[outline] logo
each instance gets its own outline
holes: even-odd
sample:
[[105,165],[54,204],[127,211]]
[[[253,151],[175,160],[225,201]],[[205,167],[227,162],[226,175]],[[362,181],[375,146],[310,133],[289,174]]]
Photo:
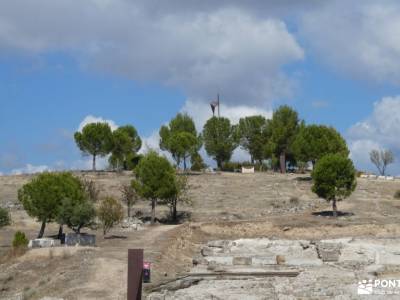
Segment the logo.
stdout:
[[371,279],[367,280],[363,280],[358,282],[357,293],[359,295],[400,295],[400,280],[396,279],[376,279],[374,280]]
[[373,292],[373,282],[370,278],[370,280],[363,280],[358,282],[358,287],[357,291],[358,295],[371,295]]

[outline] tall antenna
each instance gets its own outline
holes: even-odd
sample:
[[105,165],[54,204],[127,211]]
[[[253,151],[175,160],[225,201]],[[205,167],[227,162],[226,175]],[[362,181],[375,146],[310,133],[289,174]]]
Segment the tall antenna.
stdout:
[[217,98],[218,112],[218,118],[220,118],[220,102],[219,93],[217,94]]

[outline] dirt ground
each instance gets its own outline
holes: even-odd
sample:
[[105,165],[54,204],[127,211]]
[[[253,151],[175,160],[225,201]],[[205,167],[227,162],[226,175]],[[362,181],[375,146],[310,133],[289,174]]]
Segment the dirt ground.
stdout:
[[[40,299],[45,296],[61,297],[65,299],[126,299],[127,248],[145,248],[145,260],[152,262],[152,282],[144,287],[146,293],[161,283],[173,279],[179,274],[189,271],[192,265],[192,259],[206,241],[217,239],[235,239],[243,237],[260,237],[294,239],[312,239],[350,237],[400,237],[400,200],[393,199],[394,192],[400,189],[400,181],[382,181],[359,179],[357,188],[350,198],[338,203],[338,209],[345,213],[337,219],[325,216],[325,211],[330,211],[330,205],[310,192],[311,182],[307,176],[262,173],[250,174],[224,173],[193,175],[189,176],[191,205],[185,205],[177,208],[182,214],[181,224],[161,223],[155,226],[145,225],[144,230],[131,231],[117,226],[110,234],[111,238],[104,239],[100,231],[94,231],[97,235],[97,247],[66,247],[30,250],[20,257],[10,257],[8,253],[14,232],[22,229],[31,239],[37,235],[40,225],[27,215],[17,203],[17,190],[32,176],[0,176],[0,205],[8,207],[12,213],[13,225],[0,229],[0,299]],[[120,185],[131,181],[131,173],[121,174],[102,172],[98,173],[76,173],[86,178],[94,180],[103,197],[109,195],[120,198]],[[133,209],[146,221],[151,209],[147,201],[139,201]],[[156,214],[161,221],[166,219],[168,208],[158,205]],[[49,224],[45,234],[49,236],[56,234],[58,229],[55,224]]]

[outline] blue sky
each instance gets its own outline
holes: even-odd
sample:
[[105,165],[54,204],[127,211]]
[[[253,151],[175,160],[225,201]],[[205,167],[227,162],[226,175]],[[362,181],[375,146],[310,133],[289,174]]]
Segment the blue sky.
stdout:
[[[397,96],[400,82],[400,42],[393,38],[400,33],[398,22],[400,7],[395,1],[384,1],[379,4],[368,1],[355,1],[351,5],[343,0],[311,7],[303,0],[294,5],[287,2],[267,4],[263,1],[221,3],[171,0],[168,5],[160,1],[92,0],[78,5],[65,0],[55,2],[40,0],[33,4],[20,1],[5,0],[0,6],[0,173],[32,172],[47,169],[87,168],[89,162],[76,148],[72,135],[88,117],[109,120],[118,125],[132,124],[137,128],[147,147],[156,147],[158,128],[180,111],[186,111],[193,116],[199,129],[210,114],[208,103],[219,91],[223,104],[222,113],[233,120],[250,113],[270,115],[272,110],[282,104],[289,104],[295,108],[306,122],[333,125],[347,138],[353,161],[359,169],[374,170],[368,160],[368,151],[377,148],[391,149],[398,157],[398,161],[389,168],[389,173],[400,174],[400,143],[397,138],[400,131],[400,100]],[[235,158],[245,158],[243,151],[237,151]],[[36,21],[34,11],[42,13],[42,18]]]

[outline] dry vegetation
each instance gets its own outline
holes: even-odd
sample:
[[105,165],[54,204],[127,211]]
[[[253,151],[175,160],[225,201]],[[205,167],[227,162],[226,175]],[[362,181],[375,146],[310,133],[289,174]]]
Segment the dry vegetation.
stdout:
[[[163,224],[146,226],[140,231],[130,231],[117,226],[111,233],[115,238],[102,239],[101,229],[97,231],[97,248],[82,247],[43,249],[30,250],[21,256],[8,255],[13,236],[16,230],[24,231],[29,238],[35,238],[40,225],[29,217],[18,205],[16,192],[31,176],[0,176],[0,205],[10,207],[13,222],[11,226],[0,229],[0,299],[21,295],[28,299],[39,299],[45,296],[62,297],[66,299],[126,299],[126,260],[128,248],[145,248],[145,259],[152,262],[152,283],[145,286],[146,291],[164,281],[175,278],[176,274],[188,271],[192,264],[192,258],[205,241],[215,239],[234,239],[242,237],[271,237],[294,239],[310,239],[359,236],[399,237],[400,202],[392,197],[400,187],[400,182],[373,181],[358,178],[358,187],[349,199],[338,203],[338,210],[349,213],[336,219],[322,216],[318,213],[330,209],[330,205],[309,192],[311,183],[306,176],[270,174],[266,173],[248,174],[223,173],[192,175],[189,180],[192,205],[178,206],[178,211],[183,213],[180,225]],[[77,173],[89,180],[94,180],[100,191],[100,197],[113,196],[120,198],[121,185],[130,182],[130,173]],[[131,210],[146,221],[151,213],[148,202],[138,201]],[[167,219],[168,207],[157,206],[157,216],[162,221]],[[57,234],[57,224],[50,224],[46,230],[46,236]]]

